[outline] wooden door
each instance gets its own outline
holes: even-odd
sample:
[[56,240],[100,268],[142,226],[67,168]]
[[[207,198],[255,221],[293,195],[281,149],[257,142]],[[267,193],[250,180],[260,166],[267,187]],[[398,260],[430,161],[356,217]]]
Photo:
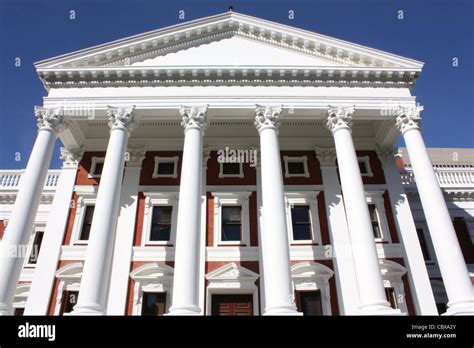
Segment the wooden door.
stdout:
[[243,295],[212,295],[212,315],[219,316],[253,316],[253,295],[249,294],[245,294]]

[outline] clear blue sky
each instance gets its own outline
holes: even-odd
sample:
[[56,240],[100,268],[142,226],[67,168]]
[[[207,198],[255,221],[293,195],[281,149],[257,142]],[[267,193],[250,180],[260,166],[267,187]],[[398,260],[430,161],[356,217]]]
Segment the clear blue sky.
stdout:
[[[233,5],[235,11],[313,31],[422,61],[426,63],[423,72],[414,89],[419,102],[425,106],[423,132],[427,145],[433,147],[474,147],[474,88],[473,51],[474,43],[473,24],[473,0],[433,0],[429,1],[413,0],[306,0],[302,1],[256,0],[201,1],[103,0],[99,1],[83,0],[0,0],[0,152],[0,169],[25,168],[36,134],[36,128],[33,110],[34,105],[42,105],[42,98],[46,93],[34,69],[34,62],[117,39],[182,22],[178,17],[180,9],[185,11],[186,21],[227,11],[229,5]],[[60,165],[58,149],[60,144],[58,139],[51,167],[57,169]],[[404,20],[397,19],[397,10],[404,10]],[[452,57],[458,57],[459,65],[456,69],[452,65]],[[76,20],[69,20],[69,10],[75,10]],[[15,67],[15,57],[21,58],[21,67]],[[294,10],[295,18],[291,20],[288,16],[288,10]],[[15,161],[15,153],[21,153],[21,160]]]

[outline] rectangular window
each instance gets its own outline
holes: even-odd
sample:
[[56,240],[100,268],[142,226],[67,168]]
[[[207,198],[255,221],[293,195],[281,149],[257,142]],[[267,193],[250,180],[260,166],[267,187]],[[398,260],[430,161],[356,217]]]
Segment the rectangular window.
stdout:
[[397,309],[398,307],[396,294],[394,289],[390,287],[385,287],[385,292],[387,301],[388,301],[393,309]]
[[35,235],[30,255],[28,261],[29,264],[36,264],[37,262],[41,246],[44,234],[44,232],[42,231],[38,231]]
[[221,241],[241,241],[242,217],[242,206],[222,206],[222,232]]
[[24,314],[24,312],[25,308],[15,308],[14,311],[14,316],[23,316]]
[[296,297],[297,307],[298,311],[303,313],[303,315],[308,316],[322,316],[323,314],[321,298],[321,294],[319,290],[314,291],[296,291]]
[[78,295],[78,291],[67,291],[67,290],[63,292],[62,301],[60,310],[59,315],[63,315],[65,313],[71,313],[74,307],[77,303]]
[[424,234],[423,228],[416,228],[416,230],[418,237],[421,249],[422,249],[423,256],[425,261],[427,261],[431,260],[431,259]]
[[310,216],[310,206],[295,206],[291,209],[291,213],[293,232],[293,240],[312,240],[312,236]]
[[381,231],[378,219],[376,207],[374,204],[370,204],[368,205],[370,217],[371,220],[374,237],[374,238],[379,239],[383,238],[382,237]]
[[172,162],[159,162],[157,171],[158,175],[162,175],[171,176],[175,173],[175,163],[174,161]]
[[225,175],[240,175],[241,173],[240,171],[241,167],[240,163],[222,163],[222,174]]
[[81,231],[79,238],[79,240],[83,241],[87,241],[89,239],[92,222],[95,206],[89,205],[91,206],[86,206],[84,216],[84,218]]
[[166,308],[166,293],[161,293],[143,292],[142,309],[142,315],[147,316],[161,316],[165,314]]
[[361,174],[368,174],[368,171],[366,161],[358,161],[359,167]]
[[170,237],[172,221],[172,206],[154,206],[153,208],[151,228],[150,235],[150,241],[169,241]]
[[94,171],[93,175],[95,176],[99,176],[101,175],[103,170],[104,164],[103,162],[96,162],[95,165]]
[[304,162],[302,161],[288,161],[288,173],[291,175],[303,175],[306,173],[305,168]]

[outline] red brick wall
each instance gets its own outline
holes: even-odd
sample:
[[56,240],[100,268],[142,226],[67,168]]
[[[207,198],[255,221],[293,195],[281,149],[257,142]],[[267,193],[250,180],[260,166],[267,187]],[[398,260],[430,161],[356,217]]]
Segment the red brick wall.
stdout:
[[74,192],[73,191],[72,202],[72,206],[69,210],[69,214],[66,226],[66,230],[63,242],[63,245],[69,245],[72,237],[72,232],[74,224],[74,220],[76,215],[78,195]]
[[6,226],[5,228],[4,220],[0,220],[0,240],[2,240],[4,233]]
[[256,185],[256,171],[255,167],[251,167],[249,163],[243,163],[244,178],[219,178],[219,174],[220,168],[218,161],[217,162],[218,156],[217,151],[211,151],[209,159],[207,163],[207,185]]
[[135,227],[134,240],[133,245],[136,246],[140,246],[143,236],[142,237],[144,219],[145,201],[145,197],[143,193],[144,192],[139,192],[138,195],[137,210]]
[[76,180],[76,185],[99,185],[100,178],[89,178],[88,176],[91,170],[92,162],[92,157],[105,157],[105,152],[85,152],[80,163]]

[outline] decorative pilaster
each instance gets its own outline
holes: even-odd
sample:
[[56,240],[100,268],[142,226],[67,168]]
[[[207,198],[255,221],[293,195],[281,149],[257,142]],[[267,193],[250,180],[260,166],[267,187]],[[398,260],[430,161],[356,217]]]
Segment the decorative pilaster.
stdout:
[[170,310],[170,315],[197,315],[202,313],[199,303],[200,246],[201,236],[201,222],[203,161],[203,138],[204,130],[207,124],[206,116],[207,106],[199,107],[181,107],[180,112],[185,135],[180,185],[177,228],[172,306]]
[[278,139],[278,128],[280,124],[280,114],[282,110],[281,106],[273,107],[256,105],[255,125],[260,134],[261,174],[261,185],[263,212],[263,222],[260,237],[262,248],[262,260],[265,279],[265,315],[298,315],[294,302],[293,288],[291,276],[289,246],[286,217],[280,150]]
[[414,107],[399,107],[396,122],[396,126],[403,135],[413,170],[419,195],[427,222],[444,285],[449,299],[446,315],[474,315],[474,292],[467,267],[442,193],[419,128],[420,113],[424,108],[412,106]]
[[7,227],[0,252],[0,315],[11,315],[14,294],[24,261],[24,255],[20,251],[26,247],[31,233],[51,158],[57,134],[65,129],[67,124],[61,107],[53,108],[35,107],[35,114],[37,118],[38,134],[30,156],[26,170],[22,177],[21,183],[11,218]]
[[107,297],[116,231],[118,212],[119,214],[120,195],[124,170],[125,154],[130,133],[137,125],[133,112],[135,107],[109,107],[107,113],[109,118],[110,134],[101,181],[99,186],[94,214],[92,222],[86,257],[79,295],[78,302],[71,314],[76,315],[102,315],[106,313]]

